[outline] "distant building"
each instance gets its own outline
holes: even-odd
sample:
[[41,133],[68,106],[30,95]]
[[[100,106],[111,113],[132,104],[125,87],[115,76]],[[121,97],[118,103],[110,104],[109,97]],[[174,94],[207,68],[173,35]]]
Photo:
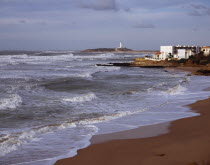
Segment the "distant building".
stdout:
[[123,45],[121,41],[120,42],[119,47],[115,48],[116,51],[121,51],[123,49]]
[[204,55],[210,55],[210,46],[205,46],[201,48],[201,51],[205,52],[204,53]]
[[120,44],[118,48],[115,48],[115,51],[120,51],[124,52],[128,51],[132,51],[132,50],[125,47],[124,48],[122,42],[120,42]]
[[120,48],[119,46],[120,49],[123,48],[122,42],[120,42]]
[[190,57],[188,56],[194,55],[198,53],[200,53],[201,49],[199,46],[183,46],[180,45],[176,46],[161,46],[160,48],[160,52],[154,55],[153,58],[156,59],[161,60],[170,59],[174,58],[172,59],[187,59]]

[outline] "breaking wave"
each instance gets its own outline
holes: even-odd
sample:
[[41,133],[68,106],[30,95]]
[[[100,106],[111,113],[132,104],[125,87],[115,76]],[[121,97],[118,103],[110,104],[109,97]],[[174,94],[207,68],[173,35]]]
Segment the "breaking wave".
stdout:
[[184,87],[179,84],[176,86],[171,88],[164,92],[162,93],[166,94],[171,95],[177,95],[182,94],[188,89]]
[[113,120],[119,118],[126,116],[135,114],[146,111],[148,109],[146,108],[144,109],[143,109],[131,112],[132,111],[121,112],[114,114],[107,115],[99,117],[88,119],[86,119],[74,122],[68,122],[61,124],[45,126],[40,127],[36,128],[33,128],[27,131],[14,133],[8,133],[8,134],[1,137],[0,138],[0,156],[4,156],[9,153],[16,150],[21,146],[28,143],[33,140],[39,140],[39,137],[44,134],[50,133],[68,128],[73,128],[79,126],[90,127],[95,129],[93,130],[91,134],[87,134],[87,132],[85,135],[91,136],[98,132],[98,128],[95,126],[90,124],[100,123],[101,122]]
[[19,106],[22,102],[22,98],[18,95],[16,94],[12,94],[10,97],[6,98],[0,100],[0,110],[9,109],[14,109]]
[[73,77],[87,78],[92,78],[92,74],[94,73],[82,73],[84,74],[79,74]]
[[62,129],[74,127],[77,126],[73,123],[66,123],[59,125],[45,126],[37,128],[32,129],[27,131],[13,134],[9,134],[2,137],[0,137],[0,156],[3,156],[13,151],[17,150],[18,147],[24,144],[28,144],[27,143],[40,135]]
[[163,82],[162,83],[158,83],[160,84],[155,85],[152,87],[147,89],[147,92],[152,94],[163,95],[179,95],[184,93],[187,89],[188,88],[186,88],[181,85],[184,82],[179,82],[181,83],[177,85],[168,89],[163,91],[163,87],[166,88],[165,86],[167,86],[167,83]]
[[88,102],[92,101],[92,100],[97,98],[95,94],[93,93],[89,93],[84,95],[83,95],[70,98],[65,98],[62,100],[66,102],[79,103]]
[[93,124],[102,122],[107,121],[108,121],[120,118],[125,116],[132,115],[147,111],[149,109],[147,108],[143,109],[142,109],[135,111],[129,111],[121,112],[113,114],[103,116],[95,118],[84,120],[79,121],[78,124],[86,125],[89,124]]
[[115,57],[113,58],[118,58],[120,57],[116,57],[115,54],[111,53],[104,53],[102,54],[89,55],[81,56],[82,55],[78,56],[80,55],[75,55],[73,58],[77,60],[84,60],[88,59],[89,60],[93,60],[97,59],[104,60],[111,58]]
[[121,69],[120,67],[116,67],[112,66],[114,67],[100,66],[96,66],[96,68],[100,71],[106,72],[117,71]]

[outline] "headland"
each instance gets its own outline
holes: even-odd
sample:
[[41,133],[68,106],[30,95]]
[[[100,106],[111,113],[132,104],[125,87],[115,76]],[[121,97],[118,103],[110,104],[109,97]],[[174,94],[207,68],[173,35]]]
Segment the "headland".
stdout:
[[149,50],[134,50],[126,48],[98,48],[94,49],[87,49],[80,52],[87,53],[155,53],[159,51]]

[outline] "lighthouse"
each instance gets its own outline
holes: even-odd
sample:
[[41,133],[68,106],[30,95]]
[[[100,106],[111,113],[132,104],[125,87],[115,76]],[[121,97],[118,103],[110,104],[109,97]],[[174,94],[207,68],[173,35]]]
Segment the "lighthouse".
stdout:
[[118,48],[123,48],[122,42],[120,40],[120,47]]

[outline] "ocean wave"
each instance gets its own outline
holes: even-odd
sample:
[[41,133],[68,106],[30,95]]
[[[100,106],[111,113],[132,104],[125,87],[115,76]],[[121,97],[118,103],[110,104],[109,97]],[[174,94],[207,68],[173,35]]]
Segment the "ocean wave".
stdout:
[[29,56],[29,59],[34,60],[48,60],[52,61],[57,60],[63,60],[71,58],[75,57],[74,56],[74,54],[72,53],[68,53],[70,54],[63,54],[55,55],[41,56]]
[[136,111],[128,111],[120,112],[113,114],[105,115],[100,117],[88,119],[79,121],[78,124],[81,125],[95,124],[98,123],[112,120],[127,116],[136,114],[147,111],[149,109],[147,108],[143,108],[145,109],[141,109]]
[[70,98],[64,98],[63,101],[68,102],[75,103],[79,103],[88,102],[92,101],[92,100],[97,98],[95,94],[93,93],[90,93],[83,95]]
[[[67,152],[61,155],[59,155],[49,156],[48,158],[40,159],[40,157],[36,157],[38,158],[34,160],[34,159],[23,162],[11,164],[12,165],[13,165],[34,164],[54,164],[57,160],[62,159],[68,157],[72,157],[76,155],[78,150],[81,149],[85,148],[90,145],[90,141],[91,137],[97,133],[98,132],[98,128],[96,126],[92,125],[85,125],[87,126],[83,126],[81,130],[81,128],[78,129],[79,133],[79,134],[71,136],[74,140],[74,136],[76,139],[76,141],[72,142],[70,146],[71,147],[66,147],[66,150]],[[53,144],[58,143],[58,141],[51,141],[53,147]],[[41,145],[45,145],[45,143]],[[68,132],[67,135],[69,135]],[[47,144],[49,144],[48,141]],[[41,140],[43,140],[42,138]]]
[[82,73],[84,74],[79,74],[72,77],[75,77],[88,78],[92,78],[92,74],[94,73]]
[[163,82],[159,83],[155,85],[154,85],[151,87],[147,89],[148,94],[149,93],[153,92],[159,88],[165,85],[167,85],[167,83],[166,82]]
[[11,60],[12,59],[25,59],[29,57],[27,54],[22,54],[18,55],[13,55],[9,56]]
[[38,137],[43,134],[54,132],[54,131],[63,129],[68,128],[76,127],[75,123],[62,123],[64,124],[57,125],[45,126],[37,128],[34,128],[30,130],[13,134],[9,134],[2,137],[0,137],[0,156],[4,156],[9,153],[18,149],[21,145],[26,144],[32,140],[35,140],[37,136]]
[[101,53],[103,54],[88,55],[83,56],[79,55],[75,55],[74,58],[76,60],[92,60],[99,59],[104,60],[115,57],[116,58],[120,58],[114,55],[116,54],[110,53]]
[[[0,137],[0,156],[4,156],[9,153],[16,150],[21,146],[35,140],[40,140],[40,136],[44,134],[50,133],[68,128],[74,128],[78,126],[87,127],[87,128],[91,128],[92,131],[88,132],[85,133],[84,136],[89,137],[88,139],[98,131],[98,128],[92,124],[113,120],[119,118],[130,115],[132,115],[143,112],[149,109],[145,108],[140,110],[135,111],[131,111],[119,112],[115,114],[106,115],[99,117],[72,122],[68,122],[60,124],[44,126],[23,131],[24,132],[9,133],[6,135]],[[75,148],[74,155],[76,155],[77,149],[78,148]]]
[[111,66],[113,67],[101,66],[95,66],[99,71],[106,72],[117,71],[121,69],[121,67],[117,67]]
[[111,94],[113,95],[132,95],[137,94],[141,91],[137,90],[133,89],[134,90],[129,90],[121,92],[117,92]]
[[179,95],[184,93],[184,92],[188,89],[180,84],[186,83],[186,81],[182,82],[184,81],[180,81],[179,84],[176,85],[176,86],[169,88],[166,90],[164,90],[163,91],[163,87],[165,88],[164,89],[167,87],[164,87],[165,86],[167,86],[167,83],[163,82],[153,86],[153,87],[147,89],[147,92],[154,95]]
[[181,84],[189,84],[190,80],[190,77],[184,77],[183,79],[178,82]]
[[166,91],[162,92],[163,94],[172,95],[177,95],[182,94],[188,89],[184,87],[179,84],[174,87],[170,88]]
[[102,53],[104,54],[99,54],[99,57],[102,58],[110,58],[115,57],[117,56],[113,53]]
[[22,102],[22,98],[17,94],[12,94],[10,97],[6,98],[0,100],[0,110],[9,109],[14,109],[19,106]]
[[70,54],[65,54],[49,55],[38,55],[40,54],[34,55],[26,55],[28,54],[20,55],[12,55],[4,57],[0,57],[1,61],[1,63],[3,62],[8,64],[9,65],[15,65],[23,63],[26,64],[46,64],[51,63],[55,61],[56,61],[74,60],[74,54],[72,53],[68,53]]

